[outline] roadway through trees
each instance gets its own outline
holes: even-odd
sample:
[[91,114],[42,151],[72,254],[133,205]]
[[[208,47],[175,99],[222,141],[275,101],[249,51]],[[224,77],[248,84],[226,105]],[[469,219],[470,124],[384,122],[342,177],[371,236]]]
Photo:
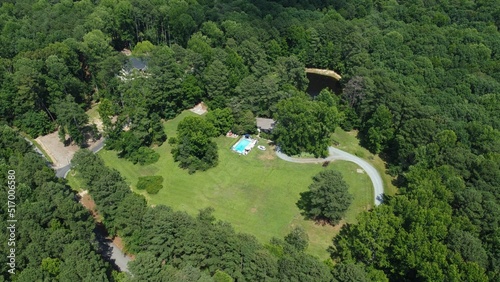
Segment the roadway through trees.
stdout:
[[[130,257],[123,252],[113,241],[107,238],[107,232],[102,224],[98,224],[94,230],[97,239],[102,250],[102,254],[103,258],[113,264],[117,268],[121,271],[131,273],[128,269],[128,262],[131,261]],[[56,176],[60,178],[66,178],[68,173],[71,168],[71,163],[65,166],[56,170]],[[94,153],[96,153],[102,149],[104,145],[105,138],[101,138],[90,150]],[[32,147],[36,148],[35,146]]]
[[325,158],[297,158],[288,156],[280,151],[279,148],[276,151],[276,155],[280,158],[286,161],[297,163],[321,163],[327,161],[342,160],[352,162],[356,164],[362,168],[367,174],[370,178],[373,185],[374,193],[374,202],[376,206],[380,205],[382,203],[383,195],[383,182],[381,177],[378,171],[370,164],[364,160],[356,156],[341,150],[333,147],[329,147],[329,156]]

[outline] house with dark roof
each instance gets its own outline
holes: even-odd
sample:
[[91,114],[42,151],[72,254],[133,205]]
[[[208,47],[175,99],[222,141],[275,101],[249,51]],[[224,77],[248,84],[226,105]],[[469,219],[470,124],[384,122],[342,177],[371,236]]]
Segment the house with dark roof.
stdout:
[[144,60],[140,58],[134,57],[129,57],[127,62],[123,67],[121,71],[119,76],[121,80],[124,80],[133,79],[129,77],[131,74],[136,73],[144,75],[146,75],[147,67],[147,62]]
[[139,58],[134,57],[130,57],[128,62],[129,68],[133,70],[134,69],[141,71],[145,71],[147,69],[147,65],[145,61]]
[[272,119],[266,118],[256,118],[256,122],[258,129],[262,132],[270,133],[273,129],[275,125],[276,122]]

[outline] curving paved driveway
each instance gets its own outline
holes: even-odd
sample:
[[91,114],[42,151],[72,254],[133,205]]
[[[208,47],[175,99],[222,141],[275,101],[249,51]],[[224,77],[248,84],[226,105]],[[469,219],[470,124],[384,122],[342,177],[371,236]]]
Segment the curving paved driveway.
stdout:
[[382,203],[383,195],[383,182],[381,177],[377,170],[374,167],[364,160],[356,156],[341,150],[333,147],[329,147],[329,156],[325,158],[295,158],[288,156],[280,151],[279,148],[276,151],[276,155],[280,158],[286,161],[297,163],[321,163],[327,161],[342,160],[351,162],[355,163],[363,169],[367,174],[370,178],[372,182],[374,190],[374,202],[376,206],[380,205]]

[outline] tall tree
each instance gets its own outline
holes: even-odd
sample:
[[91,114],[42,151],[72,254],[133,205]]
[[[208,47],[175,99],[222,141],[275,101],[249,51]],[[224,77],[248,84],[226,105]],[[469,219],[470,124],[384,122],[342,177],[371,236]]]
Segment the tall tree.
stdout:
[[223,108],[227,105],[228,101],[228,97],[230,96],[229,72],[226,66],[219,60],[215,60],[208,66],[204,73],[203,78],[205,85],[206,94],[210,101],[209,105],[213,108]]
[[56,112],[57,116],[57,121],[60,126],[59,131],[59,136],[64,142],[66,133],[70,136],[70,140],[75,142],[76,144],[81,145],[85,142],[84,129],[85,126],[88,122],[88,116],[85,112],[74,100],[72,96],[67,95],[63,100],[58,101],[55,107]]
[[386,147],[388,143],[393,137],[394,132],[393,123],[392,119],[393,119],[392,113],[390,111],[386,106],[382,105],[383,106],[379,106],[371,118],[366,122],[367,134],[366,138],[368,145],[367,143],[367,147],[374,153],[378,153]]
[[226,108],[222,109],[216,109],[207,113],[206,119],[215,127],[220,135],[224,135],[230,130],[231,130],[235,122],[233,114],[230,108]]
[[179,162],[179,167],[189,169],[189,173],[193,173],[197,170],[205,170],[218,164],[217,144],[210,138],[217,136],[217,131],[213,125],[204,119],[199,117],[187,117],[179,123],[177,130],[178,136],[177,135],[178,144],[172,149],[172,153],[175,160]]
[[275,116],[277,123],[274,133],[276,137],[276,142],[283,152],[290,155],[295,155],[305,151],[313,154],[317,157],[323,157],[327,155],[327,148],[330,142],[330,135],[338,124],[339,120],[339,115],[335,107],[328,107],[324,102],[314,102],[306,97],[300,96],[296,96],[279,102]]
[[297,206],[303,211],[302,214],[307,218],[321,221],[324,220],[333,225],[338,224],[348,209],[354,197],[348,192],[348,186],[339,172],[334,170],[326,170],[313,177],[313,182],[309,187],[309,191],[300,193],[301,197],[297,203]]
[[294,55],[290,57],[286,57],[278,58],[278,72],[281,79],[283,83],[289,83],[295,87],[299,90],[304,91],[306,90],[309,82],[305,73],[305,67],[303,63],[298,60]]

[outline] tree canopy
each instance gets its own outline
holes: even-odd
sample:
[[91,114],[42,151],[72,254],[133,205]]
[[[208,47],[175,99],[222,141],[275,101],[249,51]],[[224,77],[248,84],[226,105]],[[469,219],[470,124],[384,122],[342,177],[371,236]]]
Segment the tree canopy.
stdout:
[[[7,281],[81,281],[85,280],[104,281],[110,281],[111,266],[99,254],[100,250],[93,231],[95,224],[89,212],[75,200],[76,194],[63,182],[59,182],[55,177],[54,171],[46,165],[45,161],[41,156],[34,152],[31,146],[15,131],[4,125],[0,127],[0,171],[0,180],[6,184],[8,180],[15,182],[15,194],[8,193],[6,188],[0,191],[0,196],[7,200],[9,195],[16,196],[8,199],[15,205],[1,205],[0,212],[4,215],[14,214],[9,219],[15,219],[15,240],[4,243],[0,248],[6,255],[2,257],[0,280]],[[10,238],[8,227],[10,223],[5,220],[1,223],[2,227],[0,232],[3,238]],[[15,249],[15,267],[9,266],[10,260],[7,255],[11,253],[11,249]],[[9,175],[14,175],[15,179],[7,179]],[[7,171],[14,171],[14,174],[8,174]],[[14,268],[14,273],[7,272]]]
[[335,129],[339,122],[339,115],[336,107],[330,107],[325,103],[321,101],[315,101],[303,96],[297,96],[278,102],[275,118],[277,124],[274,130],[274,134],[276,137],[276,142],[280,148],[280,150],[289,155],[295,155],[305,151],[313,154],[317,157],[324,157],[328,155],[328,147],[330,144],[330,135]]
[[353,196],[348,191],[348,184],[344,181],[340,172],[333,170],[324,170],[313,177],[313,182],[309,187],[309,191],[303,192],[299,195],[301,196],[296,205],[302,210],[302,214],[307,218],[317,220],[319,221],[324,220],[333,225],[336,225],[342,218],[352,202]]
[[[151,1],[147,0],[93,1],[23,1],[5,0],[0,7],[0,122],[35,137],[59,129],[62,138],[81,143],[88,118],[82,113],[98,102],[108,147],[133,162],[147,164],[160,158],[151,147],[166,141],[162,122],[203,101],[213,110],[220,109],[212,120],[220,134],[231,124],[230,109],[234,120],[232,130],[239,134],[255,131],[255,116],[277,119],[275,140],[286,154],[295,155],[305,151],[323,157],[330,142],[329,135],[336,126],[358,130],[361,144],[384,159],[399,191],[382,205],[360,215],[357,224],[344,225],[331,248],[332,257],[339,262],[334,270],[340,281],[354,278],[383,281],[383,275],[394,281],[474,281],[497,280],[500,269],[499,197],[500,161],[500,4],[496,1],[435,2],[401,1],[213,1],[205,0]],[[25,184],[18,189],[28,198],[19,208],[26,217],[20,232],[23,242],[19,280],[32,281],[47,280],[101,280],[108,272],[86,235],[90,230],[74,220],[66,217],[81,213],[62,199],[71,198],[71,192],[53,179],[53,175],[9,129],[3,128],[0,167],[16,166]],[[207,270],[211,279],[217,269],[235,280],[260,281],[264,280],[329,281],[332,277],[330,269],[302,253],[295,254],[289,243],[277,241],[248,255],[244,251],[255,241],[247,240],[221,262],[218,258],[204,259],[213,250],[208,246],[229,244],[237,237],[220,224],[213,224],[213,238],[193,247],[150,234],[140,234],[156,242],[142,262],[160,263],[160,273],[172,273],[171,277],[204,277]],[[97,161],[79,152],[76,157],[75,168],[91,191],[112,233],[118,230],[125,234],[127,246],[138,252],[148,248],[137,243],[141,224],[136,215],[183,220],[188,216],[164,208],[146,213],[144,199],[131,196],[128,186],[115,171],[77,164]],[[312,98],[302,93],[308,83],[304,67],[326,68],[340,73],[342,93],[333,100],[324,95]],[[216,164],[216,150],[210,138],[200,133],[177,141],[178,155],[189,163],[207,167]],[[121,80],[119,72],[130,59],[120,52],[125,48],[132,50],[147,63],[146,71]],[[190,150],[198,146],[180,146],[194,138],[209,155]],[[85,258],[85,262],[77,266],[73,253]],[[55,217],[48,214],[57,210],[61,204],[64,211]],[[196,230],[182,235],[195,241]],[[63,241],[59,247],[51,243],[55,237]],[[72,269],[82,270],[87,276],[79,276]],[[110,178],[100,175],[97,170],[104,170]],[[155,229],[159,234],[165,233],[162,226]],[[173,252],[181,244],[182,254]],[[46,242],[37,238],[53,238]]]
[[197,170],[205,170],[218,164],[218,158],[217,145],[211,138],[218,135],[217,129],[208,121],[199,117],[187,117],[179,123],[177,130],[178,136],[176,137],[177,143],[172,150],[172,153],[175,161],[178,161],[181,168],[187,168],[189,173],[193,173]]

